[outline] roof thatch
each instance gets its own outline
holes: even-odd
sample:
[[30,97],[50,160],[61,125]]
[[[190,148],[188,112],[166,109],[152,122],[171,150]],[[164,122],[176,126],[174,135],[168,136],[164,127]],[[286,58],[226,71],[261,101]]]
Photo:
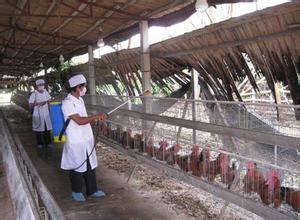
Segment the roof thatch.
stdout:
[[[109,1],[79,0],[57,0],[49,1],[31,0],[15,1],[8,0],[0,2],[0,46],[0,63],[2,67],[0,70],[0,75],[31,75],[36,71],[40,69],[39,65],[42,61],[45,66],[49,67],[59,63],[58,56],[63,53],[66,61],[74,56],[87,52],[87,45],[95,45],[100,36],[104,38],[107,44],[113,44],[131,36],[138,30],[137,25],[140,20],[148,20],[150,25],[170,25],[182,21],[195,12],[195,0],[144,0],[140,1],[134,0]],[[218,4],[254,0],[207,0],[212,4]]]
[[[168,76],[178,74],[179,77],[185,77],[185,74],[181,72],[184,67],[191,66],[196,69],[204,80],[213,90],[216,96],[222,99],[233,100],[233,92],[241,101],[241,98],[236,87],[236,82],[242,81],[247,75],[254,89],[259,89],[255,83],[254,72],[251,68],[252,64],[256,74],[265,76],[269,87],[274,93],[274,82],[281,81],[289,86],[290,91],[295,104],[300,104],[300,87],[296,68],[296,64],[299,63],[300,46],[300,3],[293,2],[280,5],[240,17],[234,18],[166,41],[155,44],[151,46],[151,60],[152,76],[154,81],[159,81]],[[135,86],[130,80],[132,75],[140,71],[139,58],[139,49],[125,50],[105,55],[101,59],[97,61],[97,74],[98,78],[112,76],[113,71],[117,73],[126,85],[131,86]]]

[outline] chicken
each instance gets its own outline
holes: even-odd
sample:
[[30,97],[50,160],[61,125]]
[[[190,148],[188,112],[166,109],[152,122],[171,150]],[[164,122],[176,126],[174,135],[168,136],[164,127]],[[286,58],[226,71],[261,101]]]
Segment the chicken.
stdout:
[[280,206],[282,200],[281,195],[281,191],[280,180],[278,172],[276,170],[272,170],[268,175],[268,177],[264,184],[262,191],[260,194],[262,200],[264,204],[268,205],[272,203],[274,203],[274,207],[276,208]]
[[106,123],[102,122],[100,122],[99,125],[99,130],[101,135],[104,136],[108,136],[106,135],[107,133],[107,128]]
[[168,164],[173,165],[175,164],[178,152],[181,150],[181,145],[178,143],[174,145],[167,150],[168,153],[167,154],[166,160]]
[[109,138],[112,132],[111,123],[107,122],[107,128],[106,129],[107,133],[104,134],[105,136]]
[[153,142],[153,138],[150,138],[146,146],[146,151],[147,155],[152,156],[150,157],[154,157],[155,153],[155,149],[156,149],[154,146]]
[[121,144],[122,128],[121,126],[118,126],[117,129],[112,130],[111,134],[111,138]]
[[281,199],[284,199],[285,196],[286,203],[293,207],[294,210],[298,212],[300,212],[300,192],[299,190],[295,190],[288,187],[281,187]]
[[115,139],[116,138],[115,140],[119,143],[121,144],[122,140],[122,135],[123,131],[121,130],[123,130],[121,126],[117,126],[116,135]]
[[163,140],[159,142],[159,146],[160,146],[157,153],[156,158],[159,160],[165,161],[168,157],[169,152],[168,149],[169,143],[167,141]]
[[133,149],[134,147],[134,139],[132,137],[132,131],[131,129],[127,129],[127,131],[124,131],[122,134],[122,141],[121,141],[123,146],[125,147],[129,147]]
[[208,177],[209,175],[209,171],[210,163],[209,165],[210,161],[209,162],[210,158],[210,151],[206,148],[204,148],[201,152],[199,158],[199,176]]
[[243,181],[244,185],[244,192],[247,193],[255,192],[258,193],[262,192],[265,180],[264,181],[264,177],[258,169],[256,163],[254,163],[251,161],[249,161],[247,165],[247,171],[246,176],[245,176]]
[[134,139],[134,144],[135,142],[134,147],[135,148],[139,150],[137,151],[144,152],[144,144],[143,135],[141,134],[137,134],[139,133],[135,134]]
[[221,182],[229,186],[227,187],[230,188],[235,176],[235,164],[234,162],[231,169],[230,165],[229,167],[230,159],[229,155],[221,153],[220,153],[217,159],[217,160],[219,163],[219,170],[216,172],[219,173],[220,171],[221,177]]
[[192,174],[196,176],[200,176],[200,167],[199,169],[200,161],[200,149],[198,145],[194,145],[192,149],[192,152],[190,156],[190,168],[192,172]]
[[190,170],[189,155],[185,155],[183,156],[179,156],[176,158],[176,162],[181,169],[182,170],[186,172],[189,172]]

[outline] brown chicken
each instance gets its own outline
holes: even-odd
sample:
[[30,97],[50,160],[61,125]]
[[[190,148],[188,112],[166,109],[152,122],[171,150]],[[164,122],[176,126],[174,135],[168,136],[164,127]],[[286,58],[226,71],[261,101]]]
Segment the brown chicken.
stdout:
[[192,172],[192,174],[196,176],[200,176],[200,149],[198,145],[194,145],[192,149],[192,152],[190,156],[190,168]]
[[107,130],[107,126],[105,122],[100,122],[99,125],[99,130],[101,135],[103,136],[107,136],[108,131]]
[[122,128],[121,126],[117,126],[117,129],[112,130],[111,134],[111,138],[121,144],[122,136],[121,138],[122,134]]
[[154,147],[153,140],[151,137],[148,142],[146,147],[146,151],[147,155],[151,156],[149,157],[154,157],[156,148]]
[[123,146],[126,147],[130,147],[132,150],[134,147],[134,140],[132,136],[132,131],[131,129],[127,129],[127,131],[124,131],[122,134],[122,141],[121,141]]
[[274,203],[274,207],[276,208],[280,206],[282,200],[281,195],[281,191],[280,180],[278,172],[274,170],[272,170],[268,175],[268,177],[264,184],[262,191],[260,193],[261,198],[264,204],[268,205]]
[[243,181],[244,185],[244,192],[247,193],[255,192],[260,194],[260,192],[262,192],[265,180],[264,181],[264,177],[258,169],[257,166],[257,164],[252,162],[253,161],[249,161],[247,165],[247,171],[246,176],[245,176]]
[[178,153],[181,149],[181,145],[178,143],[174,145],[167,150],[168,151],[166,159],[167,163],[171,165],[174,165],[176,161],[177,156],[178,158]]
[[169,143],[165,140],[163,140],[159,142],[159,146],[160,146],[157,153],[156,158],[159,160],[166,161],[166,160],[168,157],[169,152],[168,149]]
[[217,171],[217,173],[220,172],[221,176],[221,181],[229,187],[227,188],[230,188],[235,176],[235,163],[233,163],[232,167],[229,166],[230,160],[230,159],[229,155],[221,153],[220,153],[217,159],[220,163],[220,170]]
[[134,148],[138,149],[139,152],[144,152],[144,144],[143,135],[141,134],[137,134],[139,133],[135,134],[134,139]]
[[299,190],[295,190],[291,188],[287,187],[281,187],[281,199],[283,199],[285,198],[287,204],[288,204],[293,207],[294,210],[298,212],[300,212],[300,192]]
[[176,162],[181,169],[182,170],[186,172],[189,172],[190,170],[190,164],[189,162],[190,158],[189,160],[190,155],[185,155],[181,156],[178,156],[176,160]]
[[[209,177],[212,172],[211,172],[210,168],[214,167],[213,166],[213,164],[209,163],[213,161],[210,161],[210,153],[209,149],[205,148],[201,151],[199,159],[200,162],[199,165],[199,176],[208,177]],[[210,182],[211,180],[212,176],[211,178],[210,176]]]

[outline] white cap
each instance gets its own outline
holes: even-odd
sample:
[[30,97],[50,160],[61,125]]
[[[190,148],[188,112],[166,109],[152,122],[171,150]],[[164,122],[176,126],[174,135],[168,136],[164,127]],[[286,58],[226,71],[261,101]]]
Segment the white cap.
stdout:
[[82,74],[77,74],[79,75],[76,75],[72,77],[68,80],[69,82],[70,87],[72,88],[78,85],[86,83],[86,79],[85,78]]
[[36,85],[37,86],[43,84],[45,84],[45,81],[42,79],[38,79],[38,81],[37,79],[35,83]]

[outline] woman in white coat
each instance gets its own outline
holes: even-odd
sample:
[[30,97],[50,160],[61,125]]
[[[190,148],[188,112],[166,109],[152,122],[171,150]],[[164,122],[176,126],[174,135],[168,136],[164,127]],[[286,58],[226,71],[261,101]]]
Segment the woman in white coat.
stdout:
[[44,86],[45,82],[43,79],[40,79],[36,81],[36,85],[37,89],[30,95],[29,102],[30,107],[33,108],[32,121],[32,129],[36,132],[37,142],[37,147],[39,148],[50,146],[51,142],[50,130],[52,130],[52,126],[50,118],[48,103],[50,102],[51,98],[48,92],[46,91]]
[[71,196],[74,201],[85,201],[85,198],[82,192],[82,185],[83,179],[85,180],[87,197],[88,196],[99,198],[106,195],[104,192],[97,189],[95,170],[97,163],[96,151],[94,148],[94,138],[90,122],[98,120],[102,121],[106,119],[106,114],[102,113],[96,115],[88,116],[83,99],[80,97],[85,95],[86,91],[86,79],[81,73],[72,77],[68,81],[69,84],[68,95],[62,102],[62,110],[65,120],[70,119],[70,121],[66,129],[67,140],[64,146],[61,164],[61,168],[65,170],[70,170],[70,177],[72,192]]

